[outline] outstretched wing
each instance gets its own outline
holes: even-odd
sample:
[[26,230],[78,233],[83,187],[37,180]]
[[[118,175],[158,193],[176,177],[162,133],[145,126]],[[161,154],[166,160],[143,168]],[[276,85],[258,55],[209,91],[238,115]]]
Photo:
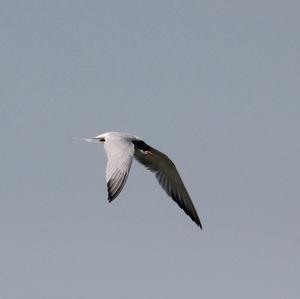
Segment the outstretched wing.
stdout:
[[131,166],[134,153],[134,146],[129,140],[125,139],[109,139],[104,143],[104,147],[108,158],[106,170],[106,177],[108,196],[108,201],[110,202],[116,198],[122,190],[126,182]]
[[199,217],[190,197],[178,172],[174,164],[166,155],[155,149],[149,146],[142,141],[138,141],[135,145],[135,158],[148,169],[154,173],[159,183],[166,192],[185,212],[202,230],[202,226]]

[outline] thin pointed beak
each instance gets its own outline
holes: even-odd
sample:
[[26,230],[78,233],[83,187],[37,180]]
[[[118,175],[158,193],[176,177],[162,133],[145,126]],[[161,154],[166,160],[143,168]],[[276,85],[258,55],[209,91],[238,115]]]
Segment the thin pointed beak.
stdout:
[[97,137],[84,138],[76,137],[72,137],[72,139],[82,141],[97,143],[100,142],[100,138],[96,136]]

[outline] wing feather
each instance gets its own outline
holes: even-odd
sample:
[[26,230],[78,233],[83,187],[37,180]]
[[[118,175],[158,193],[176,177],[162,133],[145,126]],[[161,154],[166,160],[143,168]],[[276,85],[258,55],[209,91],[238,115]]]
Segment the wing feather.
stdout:
[[188,216],[202,229],[202,226],[199,217],[191,199],[177,170],[175,165],[168,157],[168,156],[153,148],[147,145],[149,148],[146,150],[141,150],[136,146],[134,155],[136,159],[148,169],[155,174],[158,181],[161,186],[172,199],[177,203],[179,207],[183,209]]
[[116,198],[122,190],[126,182],[128,175],[127,173],[122,173],[122,172],[118,170],[116,175],[110,178],[111,179],[107,182],[108,196],[108,201],[110,202]]
[[108,201],[110,202],[114,200],[119,194],[122,190],[127,180],[131,166],[133,158],[134,152],[134,145],[130,141],[126,139],[108,139],[104,145],[105,150],[108,158],[106,170],[106,176],[108,196]]

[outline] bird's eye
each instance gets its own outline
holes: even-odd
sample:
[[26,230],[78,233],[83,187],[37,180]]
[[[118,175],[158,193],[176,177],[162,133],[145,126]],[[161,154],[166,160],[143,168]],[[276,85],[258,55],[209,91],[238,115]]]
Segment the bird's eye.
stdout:
[[99,140],[99,142],[105,142],[105,138],[103,137],[102,136]]

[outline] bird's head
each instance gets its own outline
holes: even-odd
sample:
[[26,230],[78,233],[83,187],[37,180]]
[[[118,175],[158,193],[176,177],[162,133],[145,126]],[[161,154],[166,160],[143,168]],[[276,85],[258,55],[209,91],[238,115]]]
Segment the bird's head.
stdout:
[[73,137],[73,139],[86,141],[87,142],[91,142],[96,143],[101,142],[99,143],[104,143],[109,140],[130,139],[129,140],[135,139],[133,140],[138,140],[140,139],[136,136],[125,133],[115,132],[106,132],[108,133],[103,133],[94,137],[86,138],[81,138]]
[[98,143],[98,142],[102,143],[106,143],[105,142],[109,133],[103,133],[105,134],[101,134],[94,137],[85,138],[71,137],[76,140],[80,140],[88,142]]
[[108,133],[106,133],[98,135],[89,139],[93,140],[91,141],[93,142],[97,142],[104,143],[106,140],[106,136],[107,138]]

